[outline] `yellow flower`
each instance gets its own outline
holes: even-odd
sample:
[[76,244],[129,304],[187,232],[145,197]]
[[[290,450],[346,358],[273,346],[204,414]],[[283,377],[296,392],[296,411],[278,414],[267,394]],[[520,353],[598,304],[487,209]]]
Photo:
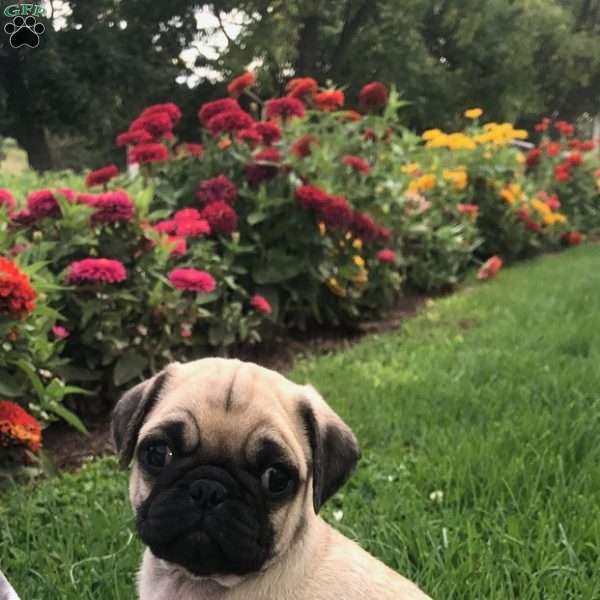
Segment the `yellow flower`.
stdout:
[[359,286],[362,286],[368,283],[368,272],[365,268],[360,268],[360,271],[358,275],[353,278],[353,283]]
[[340,285],[335,277],[332,277],[326,280],[326,284],[332,293],[340,297],[344,297],[347,295],[347,291],[342,287]]
[[361,239],[358,238],[353,241],[352,246],[353,248],[358,250],[362,249],[363,245],[363,243]]
[[422,139],[426,141],[430,141],[435,139],[441,136],[446,135],[439,129],[431,129],[424,131],[422,135]]
[[501,198],[511,205],[517,201],[522,199],[523,195],[522,189],[520,185],[512,183],[508,185],[503,188],[500,194]]
[[489,159],[488,160],[492,158],[492,153],[488,151],[486,151],[483,155],[485,159]]
[[549,225],[553,225],[556,223],[566,224],[567,220],[566,215],[559,213],[551,213],[551,212],[544,215],[543,219],[545,224]]
[[526,158],[524,154],[520,152],[519,152],[516,157],[516,159],[519,164],[523,164],[526,160]]
[[517,129],[519,130],[514,130],[512,131],[512,135],[514,139],[527,139],[529,135],[527,131],[522,129]]
[[464,116],[470,119],[478,119],[483,114],[483,110],[480,108],[471,108],[473,109],[469,109],[464,112]]
[[466,171],[461,168],[455,169],[457,170],[443,169],[443,175],[444,179],[452,182],[455,189],[459,190],[463,190],[466,188],[468,179]]
[[409,163],[409,164],[401,166],[401,172],[411,175],[418,171],[419,169],[419,164],[417,163]]
[[548,205],[548,204],[537,199],[533,199],[531,203],[532,207],[539,213],[545,217],[552,215],[552,211]]
[[323,236],[325,235],[327,230],[324,222],[319,222],[318,226],[320,235]]
[[353,261],[355,265],[359,267],[363,267],[365,263],[364,259],[360,256],[359,255],[355,255],[353,258]]
[[412,180],[409,184],[407,192],[412,193],[416,193],[427,190],[431,189],[436,186],[437,181],[436,176],[432,174],[427,174]]

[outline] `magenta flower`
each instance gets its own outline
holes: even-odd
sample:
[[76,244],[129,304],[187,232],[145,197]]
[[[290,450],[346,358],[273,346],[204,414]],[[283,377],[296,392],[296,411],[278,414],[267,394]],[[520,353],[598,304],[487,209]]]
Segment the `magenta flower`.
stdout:
[[201,293],[211,293],[216,287],[216,281],[210,273],[192,268],[179,268],[169,272],[169,279],[171,283],[176,289],[184,291],[191,291]]
[[118,283],[124,281],[127,277],[127,271],[121,262],[117,260],[101,258],[87,258],[70,264],[68,270],[66,277],[67,283],[72,283],[80,285],[91,283]]

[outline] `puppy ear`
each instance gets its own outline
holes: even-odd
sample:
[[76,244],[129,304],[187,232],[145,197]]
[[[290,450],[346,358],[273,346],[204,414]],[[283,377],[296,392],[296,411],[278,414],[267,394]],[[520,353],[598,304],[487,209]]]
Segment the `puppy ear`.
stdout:
[[361,452],[357,439],[353,432],[329,406],[312,386],[305,386],[306,394],[306,400],[301,403],[300,410],[312,452],[313,502],[315,513],[318,513],[322,505],[346,483],[360,458]]
[[113,409],[111,421],[111,434],[115,448],[119,454],[119,465],[123,468],[127,468],[132,459],[137,442],[139,432],[147,416],[159,398],[164,387],[168,374],[166,369],[153,377],[137,385],[123,395]]

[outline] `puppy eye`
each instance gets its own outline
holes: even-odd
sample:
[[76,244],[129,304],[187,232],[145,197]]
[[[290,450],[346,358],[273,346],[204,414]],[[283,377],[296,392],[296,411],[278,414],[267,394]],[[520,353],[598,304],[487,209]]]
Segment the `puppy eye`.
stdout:
[[282,465],[275,464],[266,469],[261,476],[261,484],[264,490],[269,493],[272,497],[278,497],[283,495],[290,490],[293,481],[292,476],[287,468]]
[[166,443],[156,442],[158,443],[153,443],[147,446],[144,451],[143,458],[144,463],[148,466],[155,469],[161,469],[168,465],[171,461],[173,456],[173,452]]

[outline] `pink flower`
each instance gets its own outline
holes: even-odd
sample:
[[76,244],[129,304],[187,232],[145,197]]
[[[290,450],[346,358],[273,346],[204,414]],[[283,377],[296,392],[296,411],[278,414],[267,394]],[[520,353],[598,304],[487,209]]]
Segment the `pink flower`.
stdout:
[[132,200],[126,192],[122,190],[108,192],[101,194],[95,198],[91,204],[96,209],[91,218],[93,223],[113,223],[121,221],[130,222],[135,214],[135,207]]
[[176,229],[175,231],[178,236],[189,237],[200,237],[210,235],[212,228],[206,219],[199,219],[195,220],[191,219],[189,220],[176,222]]
[[201,182],[196,193],[196,197],[202,204],[209,204],[216,201],[222,201],[231,204],[237,198],[238,192],[236,185],[228,178],[223,174],[218,176]]
[[11,222],[26,226],[33,224],[36,220],[36,219],[29,209],[21,209],[10,214]]
[[180,257],[185,255],[187,251],[187,242],[185,237],[169,236],[168,240],[173,246],[170,252],[170,256],[176,256]]
[[187,153],[191,156],[198,158],[202,158],[204,153],[204,148],[201,144],[191,143],[184,143],[184,147]]
[[67,283],[72,283],[80,285],[90,283],[118,283],[124,281],[127,277],[127,273],[125,268],[121,262],[117,260],[101,258],[87,258],[70,264],[68,270],[66,277]]
[[265,114],[268,119],[287,119],[295,117],[303,117],[305,113],[305,108],[303,103],[299,99],[289,96],[287,97],[277,98],[269,100],[265,103]]
[[18,255],[29,248],[26,244],[16,244],[10,248],[8,252],[8,254],[12,257],[14,257]]
[[493,256],[484,263],[477,274],[477,278],[480,280],[486,280],[495,277],[498,272],[502,267],[503,263],[502,259],[498,256]]
[[390,249],[381,249],[377,254],[377,258],[379,262],[386,264],[394,264],[397,258],[395,252]]
[[266,314],[271,314],[272,308],[269,302],[262,295],[256,294],[250,299],[250,304],[259,312]]
[[8,211],[12,211],[15,208],[16,204],[15,198],[9,190],[5,188],[0,188],[0,207],[4,206]]
[[188,338],[192,337],[193,331],[193,325],[189,323],[182,323],[180,327],[180,336],[184,338]]
[[368,163],[360,157],[351,155],[345,155],[342,159],[343,164],[348,166],[363,175],[367,175],[370,171],[370,167]]
[[119,170],[117,166],[112,164],[105,167],[92,171],[86,176],[85,183],[86,187],[92,187],[98,185],[103,185],[119,174]]
[[236,213],[230,205],[222,201],[217,201],[209,203],[201,212],[201,217],[208,222],[211,231],[215,234],[219,234],[225,236],[229,236],[237,229],[238,223],[238,218]]
[[467,204],[459,203],[457,206],[457,210],[459,214],[463,214],[475,218],[479,215],[479,206],[474,204]]
[[170,282],[176,289],[184,291],[190,291],[202,293],[211,293],[216,287],[216,281],[210,273],[192,268],[179,268],[170,272],[169,277]]
[[55,338],[60,339],[64,339],[69,336],[69,331],[64,327],[60,325],[54,325],[52,328],[52,332]]
[[37,220],[49,216],[58,216],[60,213],[60,207],[55,197],[51,191],[47,189],[31,192],[27,197],[27,203],[28,209],[32,217]]
[[164,220],[159,222],[152,227],[159,233],[164,234],[175,234],[177,229],[177,222],[173,219]]

